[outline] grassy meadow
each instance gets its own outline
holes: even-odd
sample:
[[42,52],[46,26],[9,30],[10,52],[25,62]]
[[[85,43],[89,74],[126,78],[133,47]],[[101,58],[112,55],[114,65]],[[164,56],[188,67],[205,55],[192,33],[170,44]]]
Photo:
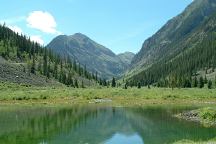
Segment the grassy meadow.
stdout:
[[196,105],[201,104],[216,104],[216,89],[210,89],[210,90],[206,88],[202,89],[179,89],[177,88],[173,90],[169,88],[150,88],[152,89],[144,88],[139,89],[137,88],[130,88],[126,89],[120,88],[99,88],[101,87],[93,88],[83,88],[77,89],[69,87],[38,87],[25,85],[21,85],[8,83],[0,83],[0,103],[2,104],[6,103],[19,104],[19,103],[24,104],[24,103],[29,104],[33,103],[56,104],[63,104],[61,103],[70,104],[78,104],[97,103],[101,103],[101,101],[94,101],[97,100],[109,100],[109,104],[119,106],[130,106],[150,104],[192,104]]

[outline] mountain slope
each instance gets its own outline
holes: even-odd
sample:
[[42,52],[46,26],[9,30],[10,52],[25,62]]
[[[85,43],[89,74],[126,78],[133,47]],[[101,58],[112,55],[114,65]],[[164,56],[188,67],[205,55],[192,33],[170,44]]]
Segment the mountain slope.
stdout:
[[[164,26],[154,35],[145,41],[141,50],[132,60],[131,81],[134,84],[141,80],[143,85],[145,85],[148,83],[153,83],[157,82],[161,80],[166,81],[167,78],[171,76],[180,81],[187,79],[190,80],[193,75],[196,75],[196,72],[202,69],[207,68],[213,68],[215,64],[215,33],[214,33],[216,25],[215,24],[216,0],[195,0],[192,4],[187,7],[184,12],[171,20]],[[134,71],[138,71],[138,73],[133,73]]]
[[118,56],[122,62],[123,62],[129,66],[130,65],[132,60],[135,55],[134,53],[130,52],[126,52],[124,53],[118,54]]
[[27,73],[23,71],[24,67],[22,64],[10,63],[6,61],[6,60],[1,57],[0,58],[0,82],[9,82],[23,84],[29,85],[42,86],[59,86],[63,85],[54,80],[50,79],[45,79],[47,78],[41,75],[36,75],[29,73]]
[[82,65],[86,65],[87,69],[93,72],[97,72],[101,77],[106,78],[110,78],[114,76],[119,76],[127,69],[128,65],[128,60],[123,60],[123,61],[115,54],[110,50],[99,44],[95,42],[86,36],[80,33],[76,33],[76,34],[70,36],[62,35],[55,38],[46,46],[62,56],[65,57],[69,56],[72,59],[78,60]]
[[85,85],[87,86],[95,84],[95,77],[80,65],[74,64],[69,60],[61,58],[50,50],[47,49],[32,41],[24,35],[20,35],[14,32],[8,28],[4,25],[0,25],[0,81],[6,81],[15,83],[44,86],[63,83],[65,85],[77,87]]
[[135,55],[134,59],[132,61],[132,66],[134,67],[138,67],[141,69],[147,68],[149,66],[153,63],[158,61],[163,58],[168,56],[177,54],[183,50],[184,46],[179,45],[181,42],[183,40],[192,32],[198,27],[200,26],[205,19],[215,12],[216,12],[216,1],[214,0],[195,0],[192,4],[187,7],[183,13],[172,19],[166,24],[154,35],[145,41],[139,53]]

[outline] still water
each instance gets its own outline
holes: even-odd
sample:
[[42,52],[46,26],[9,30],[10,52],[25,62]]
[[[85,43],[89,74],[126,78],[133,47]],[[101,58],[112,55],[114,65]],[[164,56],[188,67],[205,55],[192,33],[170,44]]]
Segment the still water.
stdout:
[[101,107],[96,107],[88,106],[82,107],[77,107],[64,108],[54,107],[39,107],[9,108],[4,108],[0,107],[0,144],[170,144],[176,141],[184,139],[197,140],[207,140],[216,137],[216,128],[206,128],[199,124],[176,119],[173,115],[185,110],[185,108],[150,107],[138,108],[123,108]]

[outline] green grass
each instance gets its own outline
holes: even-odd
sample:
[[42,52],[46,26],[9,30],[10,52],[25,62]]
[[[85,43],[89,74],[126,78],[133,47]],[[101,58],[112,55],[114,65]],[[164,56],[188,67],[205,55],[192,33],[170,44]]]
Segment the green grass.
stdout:
[[139,89],[135,88],[128,88],[127,90],[120,88],[96,88],[76,89],[68,87],[37,87],[25,85],[21,85],[8,83],[0,83],[0,101],[3,103],[8,102],[8,103],[12,102],[16,102],[16,103],[24,101],[26,103],[39,101],[37,102],[56,103],[88,103],[95,99],[103,99],[105,98],[113,100],[112,104],[121,105],[131,105],[154,104],[159,104],[168,103],[177,104],[181,103],[186,104],[184,103],[193,104],[204,103],[208,104],[212,103],[216,103],[216,90],[214,89],[208,90],[210,89],[174,89],[174,90],[167,88],[150,88],[152,89],[143,88]]
[[173,143],[174,144],[216,144],[216,138],[208,141],[202,141],[196,142],[189,140],[183,140]]
[[215,125],[216,123],[216,108],[214,107],[205,107],[207,108],[203,108],[196,110],[198,111],[198,115],[201,121],[201,122],[203,125],[208,127],[209,126]]

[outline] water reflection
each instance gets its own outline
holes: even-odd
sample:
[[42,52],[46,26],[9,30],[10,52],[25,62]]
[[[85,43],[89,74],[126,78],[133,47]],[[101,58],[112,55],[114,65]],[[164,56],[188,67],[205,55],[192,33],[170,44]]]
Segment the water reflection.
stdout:
[[144,143],[141,137],[137,134],[130,135],[126,135],[118,133],[117,133],[110,139],[109,139],[105,142],[103,143],[106,144],[144,144]]
[[46,108],[25,108],[5,110],[0,110],[0,143],[15,144],[70,144],[117,144],[122,143],[127,144],[166,144],[183,139],[200,140],[207,140],[216,137],[216,128],[205,128],[198,124],[190,122],[181,121],[171,116],[174,114],[182,111],[182,109],[176,108],[160,108],[162,107],[154,108],[112,108],[90,107],[57,108]]

